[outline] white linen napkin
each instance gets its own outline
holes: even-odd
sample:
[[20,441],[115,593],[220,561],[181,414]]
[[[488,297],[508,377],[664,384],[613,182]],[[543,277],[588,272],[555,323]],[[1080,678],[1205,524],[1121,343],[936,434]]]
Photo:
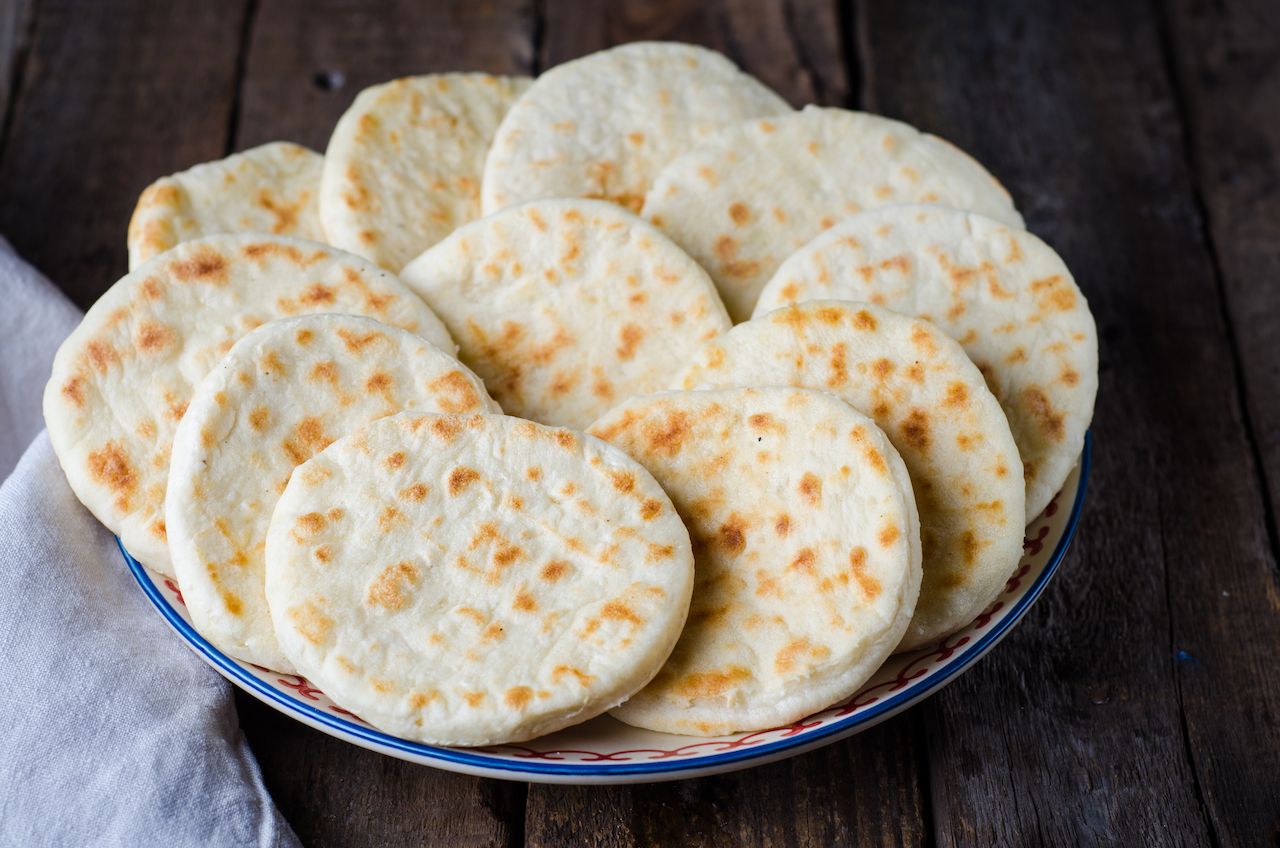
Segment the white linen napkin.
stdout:
[[[267,795],[257,764],[240,732],[229,685],[188,650],[155,613],[128,573],[110,534],[81,506],[67,486],[46,435],[40,433],[0,488],[0,749],[0,846],[253,846],[283,848],[300,844]],[[0,403],[6,424],[0,439],[0,477],[8,470],[12,446],[40,427],[40,399],[54,349],[79,317],[74,307],[0,241]]]

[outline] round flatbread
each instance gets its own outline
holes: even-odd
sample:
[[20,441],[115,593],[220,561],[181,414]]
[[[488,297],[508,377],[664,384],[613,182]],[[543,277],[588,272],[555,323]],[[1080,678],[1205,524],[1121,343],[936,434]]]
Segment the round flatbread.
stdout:
[[527,77],[506,77],[477,73],[452,73],[403,78],[363,90],[337,124],[326,149],[318,210],[326,238],[331,244],[367,258],[388,270],[399,271],[406,263],[462,225],[479,217],[481,180],[484,162],[497,127],[513,101],[532,83]]
[[408,265],[401,275],[441,317],[461,346],[461,357],[483,380],[506,412],[546,423],[582,428],[624,397],[661,390],[699,344],[729,328],[729,320],[711,282],[698,265],[652,226],[614,205],[598,201],[559,199],[532,202],[468,224]]
[[446,330],[425,304],[393,276],[359,258],[317,243],[280,237],[226,233],[185,242],[126,275],[100,298],[58,350],[44,395],[44,414],[52,444],[74,493],[146,566],[172,577],[163,512],[173,434],[197,384],[244,334],[273,319],[304,313],[335,312],[365,315],[417,334],[446,351],[455,350]]
[[543,73],[509,111],[498,130],[484,168],[481,205],[486,215],[513,204],[546,197],[582,197],[609,200],[637,213],[657,172],[670,160],[712,129],[735,122],[791,111],[787,103],[719,53],[687,44],[642,42],[612,48],[558,66]]
[[183,242],[208,235],[223,233],[256,232],[324,241],[316,206],[324,157],[309,149],[289,142],[273,142],[157,180],[141,193],[128,228],[129,269],[134,269],[151,258]]
[[195,627],[220,650],[249,662],[289,674],[294,671],[277,644],[265,597],[263,553],[270,516],[295,467],[335,440],[373,420],[405,410],[451,413],[498,412],[479,379],[457,361],[416,335],[361,316],[318,314],[271,322],[243,337],[198,385],[174,437],[164,517],[172,563]]
[[838,220],[869,208],[902,203],[938,203],[976,211],[1019,228],[1023,222],[1005,189],[980,164],[949,143],[903,123],[864,113],[810,106],[798,113],[747,122],[723,129],[670,162],[656,179],[642,214],[675,240],[710,272],[735,322],[748,319],[760,290],[784,259]]
[[919,526],[906,468],[878,426],[842,401],[824,392],[781,388],[666,393],[626,401],[593,425],[590,432],[622,448],[647,468],[667,491],[689,530],[695,553],[695,586],[687,624],[670,658],[651,683],[612,713],[631,725],[664,732],[710,735],[769,728],[793,722],[854,694],[896,648],[911,618],[921,580]]
[[649,681],[668,656],[685,621],[693,582],[693,561],[688,534],[663,490],[636,461],[594,438],[505,416],[423,416],[403,413],[374,423],[321,452],[296,470],[273,515],[267,541],[267,596],[280,644],[297,668],[340,704],[386,732],[432,744],[481,745],[528,739],[582,721],[615,706]]
[[794,302],[832,299],[870,302],[933,322],[959,342],[982,373],[1005,411],[1022,459],[1026,485],[1026,521],[1039,516],[1077,462],[1093,411],[1098,382],[1097,331],[1086,301],[1061,258],[1036,236],[977,214],[944,207],[911,205],[872,211],[849,218],[819,236],[782,264],[762,293],[754,312],[758,316]]
[[1025,505],[1021,462],[1003,410],[959,345],[931,324],[872,305],[819,300],[778,310],[743,324],[703,347],[672,386],[681,389],[782,385],[828,390],[871,418],[883,429],[907,466],[919,511],[923,554],[923,581],[914,616],[900,647],[904,650],[924,645],[965,626],[995,598],[1018,563],[1022,551]]

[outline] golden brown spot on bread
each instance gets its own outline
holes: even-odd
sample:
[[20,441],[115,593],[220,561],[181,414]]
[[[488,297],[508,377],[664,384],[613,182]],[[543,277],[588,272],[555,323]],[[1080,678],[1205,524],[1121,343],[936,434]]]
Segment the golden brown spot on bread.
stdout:
[[575,677],[582,686],[587,687],[595,677],[573,666],[565,665],[557,665],[552,671],[552,681],[558,683],[561,677],[568,675]]
[[728,519],[717,531],[714,541],[721,549],[731,555],[741,554],[745,547],[745,532],[747,528],[745,520],[736,513],[731,513]]
[[111,366],[120,363],[120,356],[113,346],[108,342],[94,338],[86,344],[86,351],[90,364],[101,374],[105,374]]
[[316,560],[322,563],[329,563],[332,559],[332,548],[328,545],[322,545],[314,549],[313,554]]
[[115,504],[118,509],[126,511],[129,509],[129,500],[136,492],[138,485],[138,476],[125,451],[119,442],[111,441],[98,450],[89,453],[87,459],[88,469],[92,479],[97,483],[110,489],[115,494]]
[[1059,376],[1059,380],[1065,384],[1073,387],[1079,383],[1081,375],[1069,366],[1065,366]]
[[181,282],[199,281],[209,283],[222,283],[226,281],[228,264],[226,258],[208,246],[201,246],[187,259],[180,261],[172,261],[169,265],[170,273]]
[[1023,405],[1045,435],[1053,441],[1062,441],[1065,437],[1065,415],[1054,408],[1045,392],[1040,387],[1032,385],[1023,390]]
[[411,709],[420,710],[440,698],[440,693],[436,690],[432,689],[425,692],[415,692],[410,694],[409,699],[409,705]]
[[688,415],[680,410],[667,413],[665,420],[661,422],[647,421],[644,426],[643,433],[651,450],[672,457],[679,453],[686,439],[692,433]]
[[334,385],[337,383],[338,377],[337,364],[331,360],[326,360],[315,364],[310,371],[308,375],[308,380],[315,382],[324,382]]
[[911,410],[907,416],[900,424],[900,430],[902,437],[909,446],[919,451],[927,451],[931,444],[930,424],[928,414],[922,409],[916,408]]
[[308,346],[314,337],[314,333],[309,329],[304,328],[297,331],[295,338],[296,343],[302,346]]
[[1045,311],[1069,311],[1076,306],[1076,296],[1060,274],[1047,277],[1030,282],[1029,289],[1037,295],[1037,301],[1040,308]]
[[693,673],[681,678],[672,689],[680,696],[691,699],[702,698],[712,698],[722,695],[744,682],[752,678],[752,673],[742,666],[733,665],[717,671]]
[[816,475],[811,472],[806,472],[801,478],[798,485],[798,489],[801,496],[808,503],[815,506],[821,503],[822,495],[822,482]]
[[917,324],[912,330],[910,338],[913,344],[919,349],[930,355],[936,355],[937,351],[937,345],[932,335],[924,324]]
[[378,521],[380,531],[385,534],[389,532],[398,524],[406,520],[404,514],[392,506],[386,506],[380,515]]
[[946,396],[942,405],[949,407],[964,407],[968,401],[968,390],[964,383],[957,381],[953,381],[948,387]]
[[523,686],[509,688],[504,695],[504,700],[507,705],[513,709],[519,710],[524,708],[533,697],[533,692],[529,687]]
[[310,601],[289,610],[287,616],[294,626],[295,630],[306,640],[315,645],[322,644],[333,624],[332,620],[322,613],[316,605]]
[[787,674],[793,670],[797,659],[806,654],[818,659],[825,657],[831,652],[824,646],[814,646],[806,637],[793,640],[779,650],[775,657],[775,669],[781,674]]
[[462,695],[468,706],[475,708],[483,701],[485,696],[483,692],[473,691],[463,692]]
[[620,330],[620,343],[616,350],[618,357],[623,360],[630,360],[634,355],[637,347],[645,335],[643,329],[634,323],[627,323]]
[[894,523],[888,523],[880,531],[877,538],[881,546],[886,548],[890,547],[897,541],[900,536],[900,530]]
[[791,518],[785,513],[778,516],[774,523],[774,529],[776,534],[780,537],[785,537],[789,534],[791,526]]
[[748,222],[751,216],[749,208],[743,203],[739,202],[733,202],[728,208],[728,214],[735,224],[742,225]]
[[271,417],[270,410],[264,406],[255,407],[249,414],[247,418],[252,429],[260,433],[269,426]]
[[149,528],[151,534],[162,540],[167,539],[167,530],[165,521],[161,519],[154,521]]
[[304,536],[308,536],[313,535],[321,531],[327,524],[327,520],[324,515],[318,512],[311,512],[301,515],[296,519],[294,532],[295,538],[300,534]]
[[881,358],[873,362],[871,369],[875,377],[879,380],[884,381],[893,373],[895,366],[888,358]]
[[488,625],[481,634],[482,641],[497,641],[505,638],[505,630],[503,626],[495,622]]
[[363,335],[358,333],[353,332],[345,328],[340,328],[336,333],[350,352],[359,353],[362,349],[383,335],[376,331],[372,331]]
[[826,385],[830,388],[837,388],[845,385],[848,381],[847,349],[845,343],[839,342],[832,346],[829,364],[831,371]]
[[531,466],[526,471],[526,476],[532,481],[537,481],[541,479],[542,475],[542,469],[538,466]]
[[158,300],[162,294],[162,287],[160,281],[154,277],[147,277],[140,286],[140,290],[144,298],[148,300]]
[[394,381],[390,375],[384,372],[376,372],[368,378],[365,384],[365,389],[371,393],[384,393],[388,391],[392,388]]
[[878,328],[878,323],[873,315],[868,310],[860,310],[853,315],[853,323],[856,328],[867,331],[874,331]]
[[367,591],[367,602],[371,605],[394,611],[399,609],[404,605],[406,593],[409,587],[417,584],[421,578],[419,570],[410,562],[405,560],[385,568],[370,584]]
[[874,599],[880,592],[882,587],[879,581],[866,571],[867,559],[867,551],[861,546],[857,546],[850,551],[850,566],[855,579],[868,599]]
[[303,419],[294,427],[290,437],[285,439],[282,446],[286,454],[295,466],[301,464],[333,442],[333,438],[329,437],[325,432],[322,420],[316,417],[308,417]]
[[403,466],[407,458],[405,451],[395,451],[386,458],[385,463],[389,469],[397,469]]
[[143,353],[152,354],[157,354],[172,346],[177,334],[169,327],[154,321],[144,320],[138,324],[134,337],[135,346]]
[[512,606],[519,611],[530,612],[537,610],[536,598],[527,592],[521,591],[517,593]]
[[796,570],[803,571],[811,575],[815,574],[814,565],[816,561],[816,555],[813,549],[809,547],[805,547],[800,550],[797,555],[788,565],[788,570]]
[[605,620],[624,621],[637,626],[644,625],[644,619],[639,616],[628,605],[616,599],[605,604],[601,611],[601,615]]
[[922,386],[925,378],[925,372],[921,363],[917,361],[906,367],[903,373],[906,378]]
[[1005,362],[1009,364],[1013,364],[1027,361],[1027,356],[1025,348],[1021,346],[1018,346],[1009,354],[1005,357]]
[[416,483],[401,490],[399,494],[400,498],[411,501],[418,502],[422,501],[428,494],[428,487],[422,483]]
[[635,483],[635,477],[633,473],[629,471],[615,470],[610,470],[608,474],[615,490],[625,494],[630,492],[634,489]]
[[962,535],[960,540],[963,558],[966,566],[973,566],[977,561],[980,545],[976,535],[970,530],[966,530]]
[[448,478],[448,490],[450,495],[455,496],[459,494],[471,484],[480,478],[480,473],[471,468],[463,466],[458,466],[451,471]]
[[676,551],[673,545],[660,545],[650,542],[647,547],[646,562],[653,562],[672,557]]
[[544,580],[551,582],[557,581],[567,573],[570,567],[569,563],[563,560],[552,560],[545,564],[539,572],[539,576]]
[[85,401],[84,387],[85,381],[82,376],[77,375],[69,379],[63,386],[60,393],[75,406],[80,407],[84,405]]
[[451,442],[461,431],[461,425],[455,418],[447,417],[431,418],[430,428],[433,434],[443,441],[447,443]]
[[286,371],[285,367],[274,350],[270,350],[262,358],[260,362],[260,367],[269,374],[273,373],[281,375],[285,375]]
[[642,505],[640,513],[643,520],[647,521],[651,520],[661,514],[663,508],[661,502],[656,499],[649,498],[645,500]]

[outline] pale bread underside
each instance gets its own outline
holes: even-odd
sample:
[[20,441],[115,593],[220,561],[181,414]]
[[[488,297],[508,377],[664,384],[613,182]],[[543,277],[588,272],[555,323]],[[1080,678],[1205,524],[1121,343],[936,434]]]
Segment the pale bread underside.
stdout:
[[333,245],[365,257],[388,270],[399,271],[406,263],[462,225],[480,216],[480,184],[485,158],[498,126],[513,101],[530,85],[530,78],[454,73],[403,78],[363,90],[336,125],[326,150],[318,213],[327,239]]
[[448,352],[455,350],[445,328],[422,301],[393,276],[359,258],[317,243],[281,237],[244,234],[211,236],[187,242],[139,267],[109,288],[58,350],[44,397],[44,415],[53,446],[75,495],[147,566],[172,576],[162,512],[173,433],[197,384],[241,336],[265,322],[284,316],[317,312],[339,312],[366,315],[417,334]]
[[672,386],[683,389],[783,385],[829,390],[874,420],[883,429],[907,465],[919,511],[923,554],[923,580],[915,615],[900,647],[906,649],[925,644],[966,625],[996,597],[1021,556],[1025,509],[1022,470],[1016,445],[1000,406],[958,344],[929,323],[868,304],[820,300],[785,308],[745,323],[704,346]]
[[785,262],[764,289],[754,311],[757,316],[796,302],[833,299],[871,302],[933,322],[959,342],[983,374],[1006,413],[1023,462],[1026,485],[1026,520],[1037,517],[1062,485],[1079,457],[1096,398],[1098,361],[1096,327],[1086,301],[1060,257],[1036,236],[977,214],[944,207],[910,205],[867,212],[847,219],[812,241]]
[[482,199],[484,214],[530,200],[551,197],[586,197],[613,201],[637,213],[656,174],[670,160],[708,132],[726,124],[791,111],[787,103],[719,53],[687,44],[641,42],[615,47],[555,67],[542,74],[510,110],[498,129],[483,172]]
[[322,155],[290,142],[273,142],[157,180],[140,195],[128,228],[129,266],[131,270],[160,253],[191,239],[219,233],[256,232],[324,241],[318,215],[318,198],[323,162]]
[[534,200],[467,225],[405,267],[401,277],[431,305],[461,346],[460,357],[485,380],[491,394],[508,413],[551,424],[584,427],[621,399],[661,389],[700,344],[729,328],[729,320],[710,280],[696,263],[650,225],[613,204],[577,199]]
[[786,257],[842,218],[870,208],[903,203],[938,203],[974,210],[1020,228],[1023,222],[1005,189],[978,162],[945,141],[900,122],[865,113],[810,106],[798,113],[751,121],[724,128],[669,163],[658,176],[646,200],[642,214],[669,235],[709,271],[734,321],[746,320],[762,287]]
[[316,314],[273,321],[246,335],[198,385],[174,436],[165,509],[169,549],[187,608],[197,629],[221,650],[243,660],[286,673],[294,672],[276,641],[265,598],[263,549],[270,515],[294,468],[335,440],[373,420],[405,410],[451,413],[498,412],[479,379],[456,360],[416,335],[362,316]]
[[625,722],[652,730],[713,736],[788,724],[853,694],[896,648],[911,618],[921,580],[919,528],[906,467],[874,422],[829,393],[788,388],[742,389],[667,393],[627,400],[593,425],[590,432],[622,448],[644,465],[664,487],[689,529],[695,553],[696,580],[688,622],[668,662],[649,685],[612,712]]
[[475,745],[528,739],[586,719],[616,705],[650,680],[669,654],[685,620],[694,577],[689,536],[664,492],[646,471],[621,451],[588,436],[503,416],[422,416],[404,414],[380,420],[329,447],[296,470],[274,513],[268,535],[266,592],[280,644],[297,668],[340,704],[386,732],[429,743]]

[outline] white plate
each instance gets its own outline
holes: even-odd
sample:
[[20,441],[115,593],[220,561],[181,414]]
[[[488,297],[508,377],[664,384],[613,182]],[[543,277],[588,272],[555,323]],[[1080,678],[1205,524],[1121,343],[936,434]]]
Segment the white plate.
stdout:
[[272,707],[323,732],[374,751],[455,772],[513,780],[570,784],[634,783],[688,778],[756,766],[826,745],[881,722],[940,689],[992,648],[1025,614],[1060,565],[1082,513],[1092,445],[1088,438],[1081,459],[1057,496],[1027,530],[1023,558],[1000,597],[968,627],[930,648],[892,658],[856,696],[787,727],[711,738],[689,737],[639,730],[605,716],[528,743],[468,749],[430,746],[382,733],[336,705],[302,677],[277,673],[225,656],[193,629],[176,583],[145,568],[120,547],[129,566],[144,592],[168,623],[204,659],[230,681]]

